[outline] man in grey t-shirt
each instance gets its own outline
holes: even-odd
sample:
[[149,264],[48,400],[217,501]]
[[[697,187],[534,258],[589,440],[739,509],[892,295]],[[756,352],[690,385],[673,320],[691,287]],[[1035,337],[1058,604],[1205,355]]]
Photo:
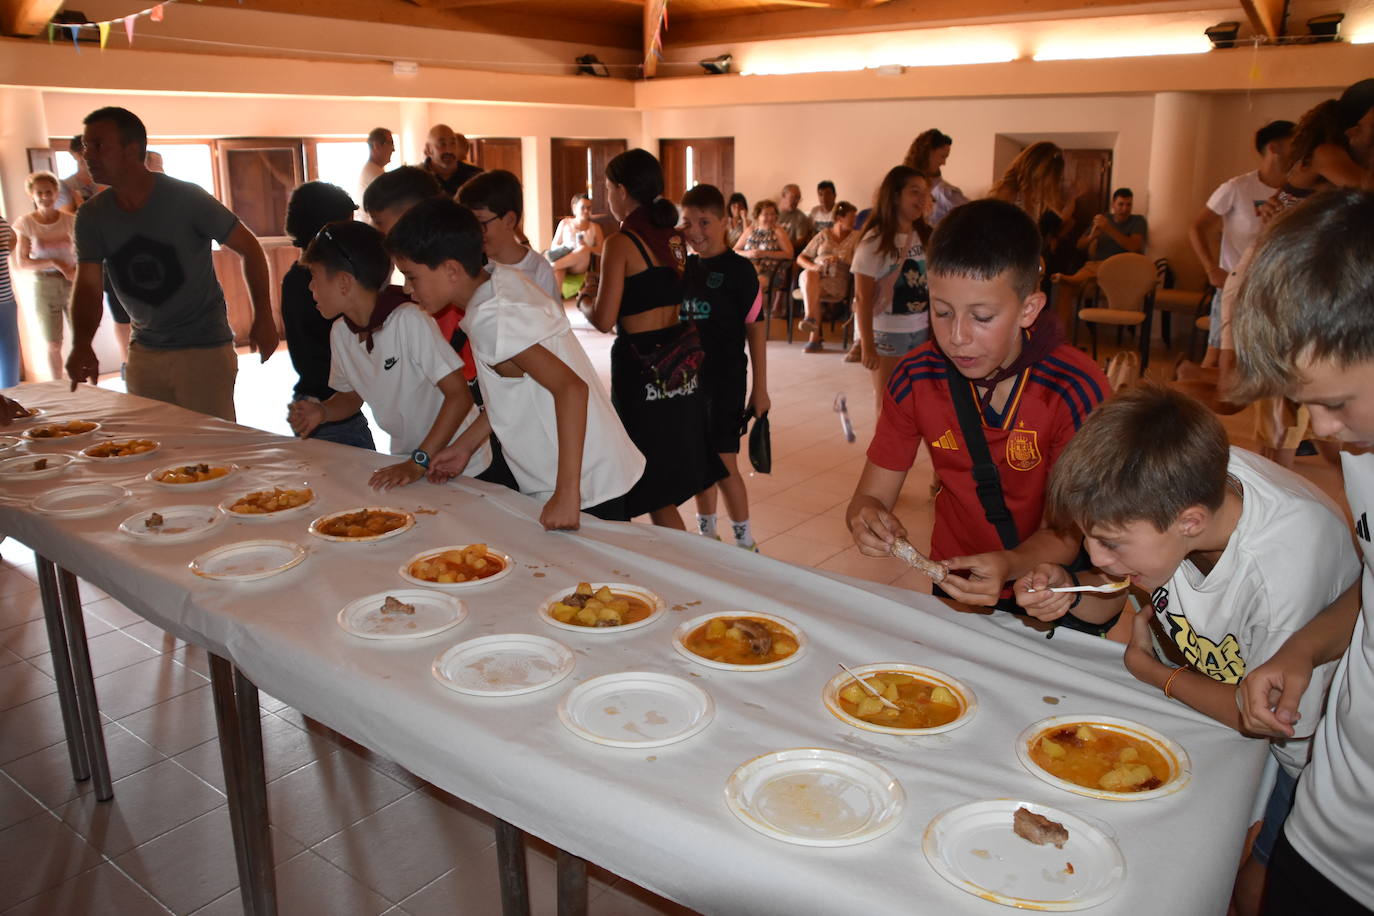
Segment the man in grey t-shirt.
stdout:
[[233,391],[237,360],[222,291],[214,271],[210,245],[213,239],[241,256],[255,316],[249,338],[265,363],[279,342],[270,304],[268,264],[257,239],[232,213],[198,186],[149,171],[145,165],[146,131],[140,119],[123,108],[101,108],[86,117],[83,138],[88,165],[95,180],[110,187],[79,208],[76,223],[78,269],[72,299],[73,346],[66,365],[73,389],[79,381],[98,382],[98,365],[91,343],[101,318],[104,276],[108,271],[114,290],[132,318],[133,335],[125,374],[129,392],[228,419],[234,419]]

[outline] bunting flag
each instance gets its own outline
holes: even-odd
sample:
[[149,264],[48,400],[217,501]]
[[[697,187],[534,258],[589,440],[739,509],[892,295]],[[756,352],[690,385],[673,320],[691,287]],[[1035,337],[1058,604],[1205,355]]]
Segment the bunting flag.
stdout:
[[124,17],[124,24],[128,43],[131,47],[134,42],[135,21],[136,17],[132,15]]
[[54,42],[54,35],[57,27],[52,23],[50,21],[47,28],[47,35],[48,43],[51,44]]
[[157,4],[151,9],[150,16],[150,21],[157,23],[163,21],[163,4]]
[[77,53],[81,53],[79,41],[79,31],[82,25],[69,25],[67,27]]
[[110,30],[110,22],[106,21],[97,24],[97,28],[99,33],[99,45],[101,50],[104,50],[107,42]]

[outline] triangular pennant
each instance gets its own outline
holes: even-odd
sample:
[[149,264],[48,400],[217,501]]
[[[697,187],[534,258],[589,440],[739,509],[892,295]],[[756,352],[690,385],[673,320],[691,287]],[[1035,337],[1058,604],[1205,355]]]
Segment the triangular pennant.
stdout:
[[101,51],[105,48],[110,31],[111,23],[107,21],[97,23],[100,41],[99,42]]
[[77,53],[81,52],[78,35],[81,27],[80,25],[68,25],[67,27]]
[[47,37],[49,44],[53,44],[56,27],[53,23],[49,22],[47,28]]
[[135,23],[136,15],[129,15],[124,18],[124,23],[127,39],[130,46],[132,46],[134,39]]
[[157,4],[150,10],[150,21],[157,23],[163,21],[163,4]]

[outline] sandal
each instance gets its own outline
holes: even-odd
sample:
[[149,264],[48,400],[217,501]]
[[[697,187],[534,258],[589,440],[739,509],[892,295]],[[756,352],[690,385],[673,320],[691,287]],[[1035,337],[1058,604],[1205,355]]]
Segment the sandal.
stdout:
[[823,341],[819,339],[814,339],[808,341],[804,348],[804,353],[819,353],[825,350]]
[[844,361],[848,363],[853,363],[860,362],[862,357],[861,349],[860,345],[856,342],[845,355]]
[[817,330],[817,322],[808,317],[799,321],[797,325],[797,330],[809,334],[814,334]]

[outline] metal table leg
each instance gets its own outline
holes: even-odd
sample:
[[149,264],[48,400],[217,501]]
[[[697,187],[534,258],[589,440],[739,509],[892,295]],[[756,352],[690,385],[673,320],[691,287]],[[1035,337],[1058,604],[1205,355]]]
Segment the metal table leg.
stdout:
[[557,856],[557,916],[588,916],[587,872],[586,861],[559,848]]
[[77,702],[66,632],[61,611],[54,563],[41,556],[36,556],[40,592],[60,706],[74,779],[79,782],[90,778],[91,773],[84,725]]
[[523,831],[509,823],[498,819],[495,830],[497,843],[498,867],[503,916],[529,916],[530,911]]
[[96,691],[94,685],[77,579],[73,573],[59,567],[56,572],[60,607],[65,628],[78,708],[85,735],[85,742],[97,801],[109,801],[113,796],[113,792]]
[[255,685],[224,658],[211,653],[209,658],[216,717],[244,912],[250,916],[277,916],[276,889],[268,815],[266,785],[257,690]]

